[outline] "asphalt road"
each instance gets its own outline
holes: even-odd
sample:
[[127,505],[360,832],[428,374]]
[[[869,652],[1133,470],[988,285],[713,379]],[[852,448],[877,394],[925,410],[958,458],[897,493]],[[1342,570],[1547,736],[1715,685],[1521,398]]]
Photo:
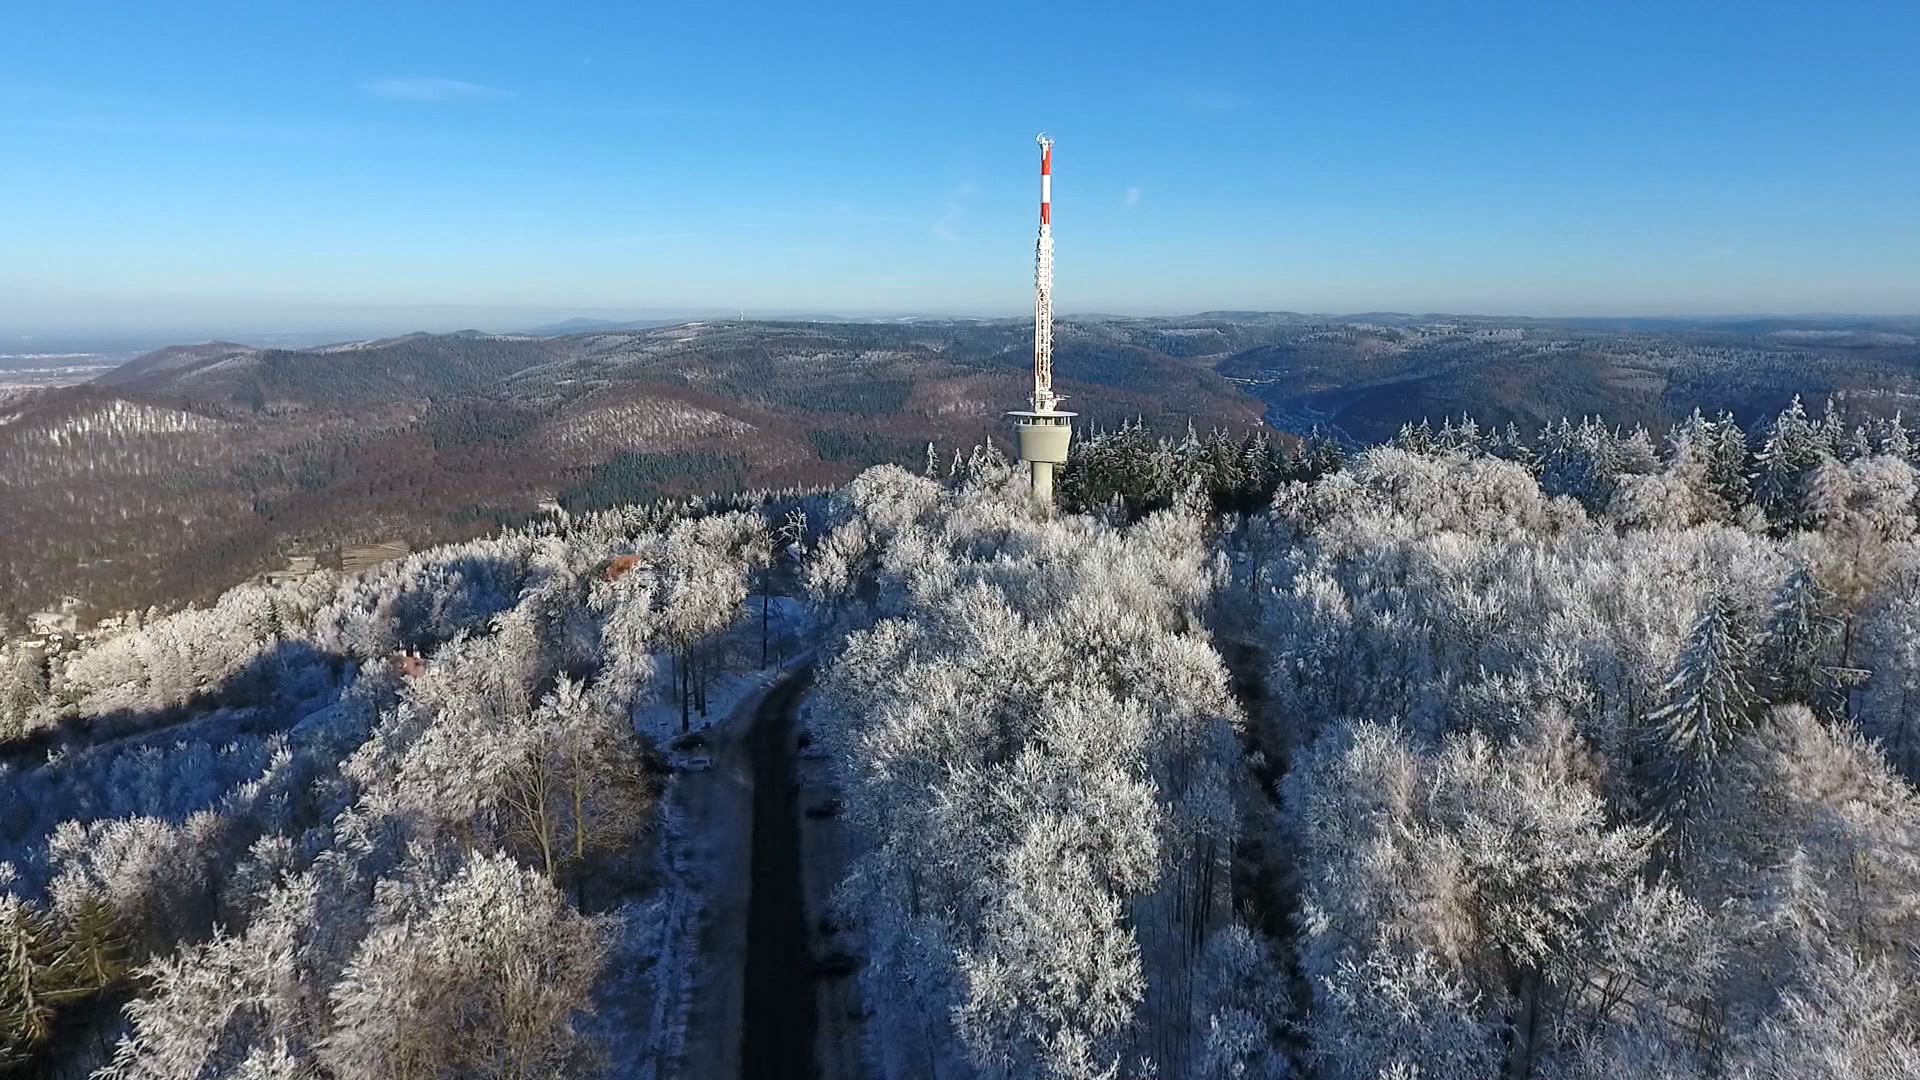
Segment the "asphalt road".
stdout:
[[808,668],[771,690],[757,711],[747,740],[753,773],[751,896],[748,904],[743,1027],[740,1073],[743,1080],[817,1080],[819,1074],[815,1051],[816,1017],[813,967],[802,868],[795,738],[797,703],[812,679]]

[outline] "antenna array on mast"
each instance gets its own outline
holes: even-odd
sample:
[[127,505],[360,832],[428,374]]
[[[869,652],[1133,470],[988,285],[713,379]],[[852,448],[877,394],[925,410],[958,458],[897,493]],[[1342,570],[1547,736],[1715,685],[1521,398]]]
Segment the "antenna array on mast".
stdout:
[[1035,315],[1033,412],[1053,413],[1058,401],[1052,390],[1051,352],[1052,348],[1052,314],[1053,244],[1050,224],[1051,138],[1043,132],[1035,140],[1041,148],[1041,188],[1040,215],[1035,260]]
[[1033,497],[1049,513],[1053,504],[1052,483],[1054,469],[1067,463],[1073,414],[1057,408],[1061,399],[1053,392],[1052,369],[1052,327],[1053,241],[1051,231],[1051,152],[1054,140],[1042,133],[1036,140],[1041,149],[1041,184],[1040,217],[1035,256],[1034,379],[1030,411],[1012,412],[1020,458],[1028,465]]

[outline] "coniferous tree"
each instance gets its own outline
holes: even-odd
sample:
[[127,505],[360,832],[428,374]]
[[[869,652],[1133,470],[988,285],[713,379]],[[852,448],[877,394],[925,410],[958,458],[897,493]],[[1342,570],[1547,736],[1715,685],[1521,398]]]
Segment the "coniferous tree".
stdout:
[[1805,522],[1803,507],[1807,479],[1828,454],[1824,451],[1820,433],[1805,415],[1800,399],[1796,396],[1787,408],[1773,422],[1755,458],[1753,482],[1754,495],[1771,520],[1797,527]]
[[1838,708],[1843,702],[1845,674],[1838,664],[1838,648],[1843,628],[1836,596],[1820,583],[1809,566],[1796,566],[1773,596],[1763,653],[1769,695],[1775,702],[1796,702],[1827,710]]
[[[1593,512],[1601,510],[1610,502],[1619,478],[1627,469],[1627,460],[1620,437],[1596,418],[1587,417],[1575,428],[1565,418],[1544,432],[1541,439],[1539,479],[1541,489],[1550,495],[1566,495],[1576,499]],[[1650,455],[1650,443],[1644,449]]]
[[100,896],[89,896],[63,918],[14,896],[0,895],[0,1067],[28,1062],[51,1035],[59,1010],[92,999],[119,984],[126,975],[125,944],[115,912]]
[[1914,455],[1910,433],[1905,425],[1902,412],[1896,411],[1893,417],[1886,420],[1878,434],[1877,447],[1881,452],[1911,463]]
[[1391,445],[1398,449],[1417,454],[1430,453],[1434,448],[1434,437],[1429,422],[1423,418],[1417,425],[1411,422],[1404,423],[1391,441]]
[[1664,703],[1650,715],[1656,781],[1661,799],[1677,818],[1692,811],[1706,784],[1709,770],[1750,724],[1757,703],[1747,674],[1750,645],[1736,609],[1723,597],[1709,596],[1703,604],[1669,680],[1662,689]]
[[27,1060],[31,1052],[49,1037],[59,1007],[80,997],[62,971],[64,944],[52,917],[17,898],[0,895],[0,1064],[16,1064]]
[[1870,456],[1875,452],[1873,441],[1865,424],[1854,427],[1843,448],[1842,459],[1849,462]]
[[1470,416],[1463,414],[1458,425],[1454,425],[1450,419],[1444,423],[1436,441],[1438,449],[1465,457],[1477,456],[1485,451],[1485,446],[1479,426]]
[[1244,511],[1266,506],[1279,480],[1281,471],[1281,457],[1263,427],[1254,430],[1242,444],[1240,468],[1242,483],[1240,499]]
[[1749,479],[1749,449],[1746,435],[1731,415],[1723,412],[1712,424],[1709,445],[1708,479],[1715,491],[1730,509],[1736,511],[1752,497],[1752,489]]
[[1830,396],[1825,403],[1820,420],[1815,428],[1815,437],[1820,450],[1828,456],[1839,458],[1843,456],[1846,450],[1847,430],[1841,417],[1835,400]]
[[1538,460],[1533,448],[1527,442],[1515,423],[1509,421],[1505,428],[1495,433],[1491,441],[1489,450],[1492,455],[1521,465],[1531,470]]
[[1644,426],[1637,426],[1624,438],[1615,437],[1616,457],[1614,468],[1617,475],[1647,475],[1656,472],[1659,467],[1659,458],[1651,435]]
[[1324,433],[1316,426],[1303,445],[1297,479],[1311,481],[1338,471],[1343,463],[1344,455],[1339,443]]

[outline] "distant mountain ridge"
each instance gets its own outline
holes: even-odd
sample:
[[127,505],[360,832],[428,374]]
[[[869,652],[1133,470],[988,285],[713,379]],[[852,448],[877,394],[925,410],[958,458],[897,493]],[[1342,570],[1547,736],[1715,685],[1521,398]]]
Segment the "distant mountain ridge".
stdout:
[[529,328],[522,332],[528,335],[544,337],[563,336],[577,333],[651,329],[657,327],[679,324],[687,321],[682,319],[611,320],[582,317],[578,317],[551,324]]
[[[111,384],[173,395],[213,405],[248,407],[253,409],[346,407],[361,402],[417,398],[432,399],[478,392],[526,368],[555,359],[560,354],[541,339],[522,336],[505,337],[466,331],[440,335],[417,334],[370,342],[301,350],[268,349],[209,352],[169,365],[152,363],[126,375],[127,367],[115,371]],[[160,353],[132,362],[137,365]]]

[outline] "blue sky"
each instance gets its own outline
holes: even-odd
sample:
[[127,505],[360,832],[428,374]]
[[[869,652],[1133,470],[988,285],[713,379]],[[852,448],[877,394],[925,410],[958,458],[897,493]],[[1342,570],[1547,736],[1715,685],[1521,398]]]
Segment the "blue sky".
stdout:
[[1920,3],[1853,3],[1068,5],[781,5],[18,3],[0,12],[0,331],[98,328],[230,332],[356,325],[505,328],[548,316],[725,310],[1014,314],[1028,304],[1037,130],[1055,134],[1059,310],[1156,313],[1228,308],[1570,314],[1920,311]]

